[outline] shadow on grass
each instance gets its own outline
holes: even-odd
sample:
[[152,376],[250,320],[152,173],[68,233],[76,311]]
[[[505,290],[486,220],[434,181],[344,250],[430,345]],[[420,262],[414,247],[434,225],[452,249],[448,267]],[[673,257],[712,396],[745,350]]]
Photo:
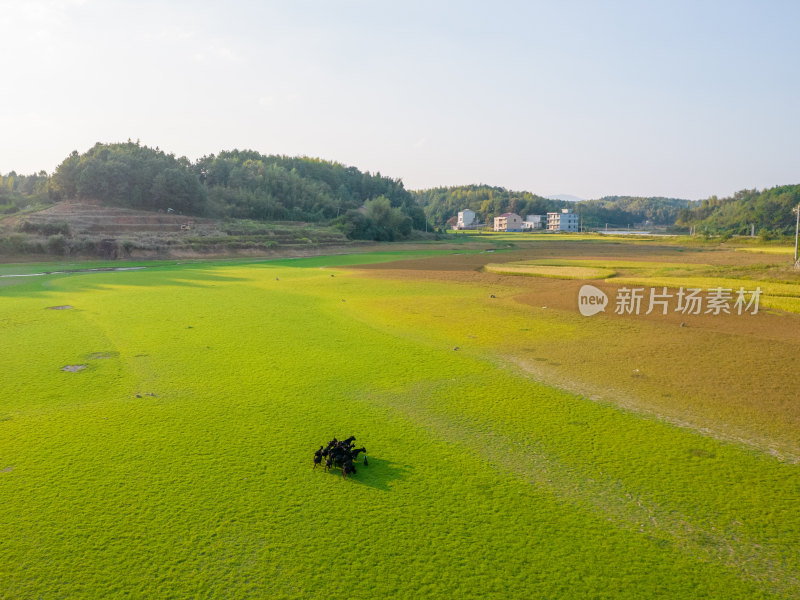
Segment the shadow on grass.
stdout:
[[43,295],[62,294],[66,291],[53,292],[53,283],[65,277],[86,276],[73,289],[80,292],[105,290],[114,285],[145,287],[167,286],[176,287],[205,288],[232,282],[246,282],[248,279],[215,272],[206,265],[173,265],[168,268],[163,266],[148,269],[127,271],[53,272],[38,276],[0,279],[0,289],[9,296],[34,298]]
[[[346,481],[355,484],[368,486],[379,490],[388,491],[391,489],[393,483],[405,479],[410,473],[411,467],[386,460],[378,458],[368,457],[369,466],[365,467],[360,460],[356,465],[356,474],[348,477]],[[326,473],[330,476],[342,477],[340,468],[333,468]]]

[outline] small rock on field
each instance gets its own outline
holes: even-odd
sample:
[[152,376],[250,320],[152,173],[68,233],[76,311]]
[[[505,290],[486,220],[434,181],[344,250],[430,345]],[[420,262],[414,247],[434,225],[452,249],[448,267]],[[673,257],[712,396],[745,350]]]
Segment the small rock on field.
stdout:
[[67,372],[77,372],[81,371],[85,369],[87,365],[67,365],[61,368],[61,370]]

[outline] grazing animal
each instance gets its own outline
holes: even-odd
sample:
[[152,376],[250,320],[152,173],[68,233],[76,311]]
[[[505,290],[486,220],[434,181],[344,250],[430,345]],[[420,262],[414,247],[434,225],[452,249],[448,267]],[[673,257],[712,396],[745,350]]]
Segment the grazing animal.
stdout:
[[356,473],[356,469],[351,460],[348,460],[342,464],[342,477],[344,478],[349,475]]
[[361,452],[365,454],[364,464],[367,465],[366,456],[366,448],[354,448],[355,436],[351,436],[346,439],[339,441],[335,437],[325,446],[320,446],[318,450],[314,453],[314,469],[318,465],[323,463],[324,458],[324,466],[325,472],[332,467],[340,467],[342,471],[342,476],[345,477],[356,473],[356,468],[354,463]]

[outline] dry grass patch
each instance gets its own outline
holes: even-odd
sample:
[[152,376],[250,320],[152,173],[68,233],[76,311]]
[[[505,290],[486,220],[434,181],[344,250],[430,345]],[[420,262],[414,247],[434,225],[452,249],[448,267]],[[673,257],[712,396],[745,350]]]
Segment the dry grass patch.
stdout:
[[571,266],[539,265],[527,263],[490,263],[485,266],[484,270],[492,273],[556,278],[561,279],[605,279],[614,275],[615,271],[606,268],[587,266]]

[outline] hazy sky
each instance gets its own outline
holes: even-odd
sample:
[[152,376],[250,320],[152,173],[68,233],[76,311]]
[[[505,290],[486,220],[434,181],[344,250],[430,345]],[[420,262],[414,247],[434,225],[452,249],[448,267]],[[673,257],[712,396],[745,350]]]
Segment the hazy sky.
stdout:
[[661,195],[695,198],[800,181],[800,1],[763,1],[502,2],[339,0],[229,1],[0,0],[0,172],[52,171],[72,150],[85,151],[94,143],[133,140],[193,159],[225,149],[250,148],[266,153],[316,156],[402,179],[409,189],[482,182],[545,195],[567,193],[590,199],[610,194]]

